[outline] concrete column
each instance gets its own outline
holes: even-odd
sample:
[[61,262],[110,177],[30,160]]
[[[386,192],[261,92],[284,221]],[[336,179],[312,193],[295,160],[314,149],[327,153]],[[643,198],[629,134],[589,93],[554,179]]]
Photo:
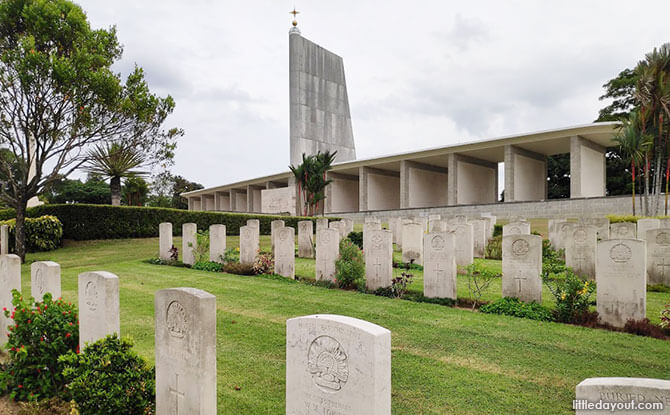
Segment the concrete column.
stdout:
[[369,210],[368,205],[368,167],[360,167],[359,170],[359,211],[363,212]]
[[583,138],[578,136],[573,136],[570,140],[570,152],[571,198],[594,197],[601,197],[606,195],[606,161],[605,156],[606,148]]
[[399,189],[400,177],[398,172],[384,170],[368,167],[361,167],[359,170],[358,184],[359,189],[358,196],[358,203],[359,211],[367,211],[397,209],[400,207],[399,199],[400,187]]
[[498,199],[498,165],[497,163],[479,159],[459,154],[448,154],[448,175],[447,200],[449,205],[495,203]]
[[232,189],[230,190],[229,191],[229,201],[230,211],[233,212],[237,211],[237,206],[236,206],[238,190]]
[[523,201],[530,201],[545,200],[547,197],[548,186],[547,179],[547,163],[546,156],[512,145],[506,145],[504,148],[504,159],[505,177],[504,202]]
[[262,209],[262,196],[261,191],[265,187],[256,185],[247,185],[247,212],[251,212],[260,213]]
[[408,160],[402,160],[400,166],[400,208],[427,207],[443,206],[448,204],[448,170],[445,168],[426,164]]

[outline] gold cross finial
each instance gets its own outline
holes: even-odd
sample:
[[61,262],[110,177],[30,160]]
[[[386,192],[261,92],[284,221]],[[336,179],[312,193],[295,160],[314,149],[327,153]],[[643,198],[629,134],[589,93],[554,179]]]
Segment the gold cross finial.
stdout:
[[296,15],[300,13],[301,12],[297,11],[295,7],[294,7],[293,11],[290,11],[289,14],[293,14],[294,19],[292,23],[294,27],[298,25],[297,24]]

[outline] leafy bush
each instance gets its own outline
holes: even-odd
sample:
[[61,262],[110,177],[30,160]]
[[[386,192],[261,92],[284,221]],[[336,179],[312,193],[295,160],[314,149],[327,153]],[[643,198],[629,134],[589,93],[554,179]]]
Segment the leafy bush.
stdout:
[[335,264],[336,268],[335,280],[337,285],[341,288],[351,289],[363,286],[365,275],[365,265],[361,249],[350,240],[345,238],[340,241],[339,248],[340,254]]
[[481,264],[475,263],[469,265],[465,268],[468,281],[468,289],[470,297],[473,301],[472,309],[474,310],[480,302],[481,297],[495,279],[500,278],[502,275],[491,271]]
[[224,264],[232,263],[235,262],[239,262],[239,248],[227,248],[224,252],[224,254],[221,259]]
[[348,239],[362,250],[364,248],[363,245],[363,232],[350,232],[347,237]]
[[132,342],[128,339],[120,339],[115,334],[88,345],[80,355],[72,352],[60,357],[60,363],[64,366],[63,375],[66,380],[68,389],[81,415],[114,415],[118,414],[139,415],[155,413],[155,374],[153,368],[149,368],[146,362],[132,350]]
[[407,292],[407,286],[413,282],[413,274],[402,272],[401,275],[392,279],[391,289],[393,294],[395,298],[402,298]]
[[502,260],[502,235],[492,237],[488,241],[485,250],[485,258],[491,259]]
[[[208,230],[201,230],[196,233],[196,240],[197,246],[193,249],[193,253],[195,262],[209,262],[209,249],[210,245],[209,232]],[[189,242],[189,247],[192,247],[190,243]]]
[[274,256],[270,253],[259,253],[256,257],[254,263],[252,267],[254,274],[258,275],[263,274],[270,274],[274,273]]
[[238,262],[232,262],[230,263],[225,263],[222,270],[226,273],[240,275],[256,275],[252,264],[242,264]]
[[488,304],[482,305],[479,310],[484,313],[504,315],[543,321],[553,321],[552,311],[549,309],[535,302],[527,303],[521,302],[519,299],[510,297],[505,297]]
[[63,364],[58,361],[58,357],[72,351],[78,352],[78,320],[76,307],[59,299],[54,301],[50,294],[46,294],[42,303],[25,300],[17,290],[12,290],[14,311],[4,309],[5,316],[13,318],[16,324],[9,327],[7,348],[9,349],[9,361],[5,370],[0,373],[0,394],[9,393],[11,398],[17,400],[36,400],[56,396],[64,391],[65,383],[62,373]]
[[223,264],[211,261],[199,261],[194,263],[191,267],[192,269],[213,272],[222,272],[224,268]]
[[[191,222],[197,224],[198,229],[208,229],[211,224],[222,224],[227,226],[227,235],[238,235],[240,227],[246,225],[247,219],[259,219],[261,234],[270,234],[271,227],[270,222],[277,219],[284,220],[286,225],[297,229],[297,222],[303,220],[317,220],[313,217],[302,217],[202,211],[190,211],[178,209],[147,207],[75,204],[60,204],[56,205],[42,205],[28,209],[27,216],[34,217],[45,215],[54,215],[63,223],[63,237],[66,239],[83,240],[146,237],[158,237],[158,227],[161,222],[171,222],[176,235],[181,235],[182,224]],[[16,216],[13,209],[0,210],[0,218],[12,218]],[[335,221],[339,218],[328,218]]]
[[555,317],[556,321],[574,324],[581,324],[585,319],[592,301],[591,297],[595,291],[597,285],[592,281],[584,281],[575,274],[569,268],[558,274],[555,273],[543,274],[543,279],[545,284],[556,300]]
[[660,326],[665,329],[670,329],[670,304],[666,304],[664,309],[661,311],[660,316]]
[[641,336],[646,336],[655,338],[660,339],[666,339],[667,337],[663,329],[659,326],[653,324],[647,319],[646,318],[639,320],[635,320],[629,319],[626,323],[623,329],[625,332]]
[[[63,234],[63,226],[57,217],[48,215],[35,218],[26,218],[25,222],[26,240],[26,247],[29,252],[49,251],[59,248],[61,245]],[[9,219],[0,223],[0,225],[9,225],[9,242],[10,252],[13,252],[14,247],[16,219]]]

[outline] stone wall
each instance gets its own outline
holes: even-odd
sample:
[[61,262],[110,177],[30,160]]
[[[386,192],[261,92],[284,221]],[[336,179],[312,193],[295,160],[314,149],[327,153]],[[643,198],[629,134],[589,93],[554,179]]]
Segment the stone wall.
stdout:
[[269,189],[265,189],[261,191],[262,213],[271,214],[276,214],[287,213],[291,215],[295,215],[296,203],[296,195],[295,186],[290,186],[288,187]]
[[333,214],[334,216],[353,219],[358,223],[362,223],[366,216],[388,217],[393,216],[405,217],[424,216],[435,214],[446,216],[464,215],[471,216],[477,216],[483,213],[490,213],[500,219],[518,216],[526,218],[575,218],[593,216],[601,216],[609,214],[627,215],[632,214],[631,196],[612,196],[608,197],[572,199],[560,199],[544,201],[516,202],[436,207],[432,208],[416,208]]

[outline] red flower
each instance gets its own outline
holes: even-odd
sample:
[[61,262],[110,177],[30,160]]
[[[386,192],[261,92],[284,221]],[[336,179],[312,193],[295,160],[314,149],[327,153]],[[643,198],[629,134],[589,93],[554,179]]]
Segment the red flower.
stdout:
[[23,388],[23,386],[24,385],[20,384],[18,386],[19,389]]
[[7,311],[7,308],[5,307],[3,307],[3,312]]
[[74,324],[71,322],[68,323],[70,327],[71,326]]
[[27,324],[30,324],[31,322],[30,318],[27,322]]
[[64,337],[68,338],[72,336],[71,335],[70,333],[66,333],[66,336]]
[[79,344],[76,349],[76,353],[79,354],[80,353],[80,349]]

